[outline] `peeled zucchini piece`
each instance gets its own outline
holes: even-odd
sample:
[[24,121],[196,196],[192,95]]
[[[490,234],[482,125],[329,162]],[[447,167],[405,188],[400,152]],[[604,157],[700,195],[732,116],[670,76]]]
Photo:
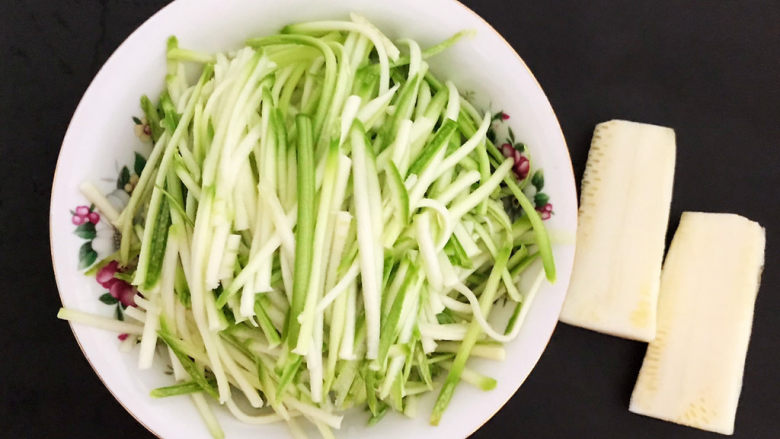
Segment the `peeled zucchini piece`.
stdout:
[[658,308],[658,326],[656,338],[650,343],[632,395],[629,410],[636,413],[723,434],[732,434],[753,317],[753,310],[764,260],[765,232],[759,224],[737,215],[685,212],[682,217],[664,264]]
[[597,125],[594,132],[582,184],[574,267],[567,296],[560,317],[561,322],[622,337],[644,341],[651,341],[655,335],[657,296],[671,199],[675,161],[675,133],[671,128],[619,120],[612,120]]

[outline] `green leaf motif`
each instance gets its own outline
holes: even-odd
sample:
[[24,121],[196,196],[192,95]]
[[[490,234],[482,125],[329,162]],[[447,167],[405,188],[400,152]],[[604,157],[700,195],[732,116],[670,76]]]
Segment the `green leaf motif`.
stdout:
[[118,303],[118,299],[114,298],[110,293],[105,293],[99,297],[99,300],[103,303],[107,305],[113,305]]
[[549,196],[546,194],[542,192],[538,192],[534,197],[534,199],[535,207],[539,208],[545,205],[549,202]]
[[515,136],[513,131],[511,127],[508,127],[508,138],[510,141],[510,143],[514,144],[515,142]]
[[137,125],[141,125],[142,123],[142,121],[137,117],[133,116],[132,118],[133,122]]
[[87,268],[93,264],[97,258],[97,253],[92,247],[90,242],[86,242],[80,247],[78,260],[79,260],[78,268],[83,269]]
[[544,178],[543,171],[540,169],[534,173],[531,181],[533,185],[537,190],[537,191],[541,191],[543,188],[545,183]]
[[129,182],[130,178],[130,174],[129,169],[125,165],[121,170],[119,176],[117,180],[117,188],[120,189],[124,189],[125,185]]
[[146,159],[140,154],[136,152],[135,154],[134,165],[134,171],[136,175],[140,176],[144,168],[146,163]]
[[85,222],[77,227],[73,233],[83,239],[90,240],[94,239],[96,235],[96,230],[94,224],[90,222]]
[[116,305],[115,316],[117,320],[124,321],[124,314],[121,303],[117,303]]

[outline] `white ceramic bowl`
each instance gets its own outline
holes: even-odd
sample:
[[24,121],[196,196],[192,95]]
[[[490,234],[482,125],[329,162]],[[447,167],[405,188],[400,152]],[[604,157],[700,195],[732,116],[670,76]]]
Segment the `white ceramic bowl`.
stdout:
[[[418,419],[389,415],[374,427],[367,427],[365,413],[350,413],[338,434],[340,438],[455,438],[468,436],[494,415],[521,385],[541,355],[556,324],[569,279],[573,257],[577,202],[571,163],[560,127],[544,92],[519,56],[491,26],[464,6],[453,0],[336,1],[296,0],[280,1],[234,0],[230,1],[178,0],[161,10],[135,31],[108,60],[88,88],[74,114],[62,146],[53,183],[50,220],[52,258],[61,298],[65,306],[109,316],[114,310],[96,299],[106,291],[78,269],[79,249],[88,241],[74,234],[71,211],[87,202],[77,189],[84,179],[95,180],[102,191],[116,189],[116,178],[125,163],[132,172],[134,151],[148,152],[133,133],[131,115],[140,115],[138,104],[141,93],[156,96],[162,89],[165,68],[164,53],[166,37],[176,34],[182,46],[207,51],[237,48],[247,38],[275,33],[285,24],[313,19],[346,18],[351,10],[367,17],[391,37],[411,37],[425,46],[438,42],[463,29],[476,29],[476,34],[429,61],[432,69],[439,77],[452,79],[461,91],[472,91],[477,102],[487,109],[506,111],[517,137],[529,145],[537,164],[545,170],[546,190],[555,206],[555,215],[547,223],[556,236],[570,237],[570,242],[554,245],[558,276],[557,284],[545,286],[536,297],[519,337],[508,345],[505,362],[474,361],[471,366],[497,379],[498,387],[485,393],[466,384],[460,385],[438,428],[427,424],[432,398],[421,405]],[[116,335],[77,324],[71,326],[82,351],[106,387],[138,421],[163,438],[209,438],[209,434],[188,398],[151,399],[149,389],[171,383],[159,361],[152,370],[140,371],[136,369],[137,353],[120,354]],[[228,439],[255,437],[274,438],[289,437],[284,425],[252,426],[235,421],[225,410],[217,411]],[[93,246],[99,251],[109,245],[112,231],[101,218]],[[121,189],[113,195],[121,198]]]

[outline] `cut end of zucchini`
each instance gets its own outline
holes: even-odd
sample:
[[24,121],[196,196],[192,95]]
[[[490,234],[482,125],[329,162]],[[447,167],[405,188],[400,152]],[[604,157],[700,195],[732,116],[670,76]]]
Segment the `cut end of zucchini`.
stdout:
[[765,233],[759,224],[737,215],[693,212],[685,212],[682,217],[664,264],[658,308],[658,334],[649,345],[631,400],[629,410],[636,413],[722,434],[732,435],[753,317],[753,310],[764,260]]
[[613,120],[596,125],[582,183],[575,261],[568,294],[559,320],[566,323],[622,337],[644,341],[651,341],[655,334],[656,308],[665,238],[671,200],[675,159],[675,134],[671,128],[620,120]]

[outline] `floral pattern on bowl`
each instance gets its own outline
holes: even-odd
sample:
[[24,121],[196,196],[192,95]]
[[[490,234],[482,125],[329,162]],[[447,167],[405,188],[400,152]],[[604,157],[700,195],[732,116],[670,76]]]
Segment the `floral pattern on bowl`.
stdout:
[[[538,169],[529,177],[532,166],[530,154],[524,143],[516,140],[512,129],[507,122],[510,118],[510,114],[500,111],[493,114],[490,128],[487,134],[488,139],[496,146],[500,145],[500,151],[505,157],[514,159],[514,173],[525,195],[534,201],[535,208],[539,213],[542,220],[549,220],[554,213],[552,204],[549,195],[543,192],[545,182],[542,169]],[[514,198],[510,198],[507,210],[514,215],[520,215],[522,210]],[[500,139],[497,135],[498,129],[506,133]]]
[[[84,240],[78,251],[78,270],[85,270],[85,275],[95,276],[96,282],[108,291],[97,298],[103,303],[115,307],[115,319],[124,320],[124,310],[130,306],[135,306],[134,297],[138,291],[124,274],[124,270],[113,257],[119,246],[120,235],[114,226],[97,211],[94,204],[89,205],[80,205],[70,211],[70,219],[75,227],[73,233]],[[135,151],[132,169],[125,165],[119,169],[114,189],[106,195],[106,199],[119,211],[123,209],[136,185],[146,163],[146,157]],[[146,144],[151,141],[149,125],[144,119],[133,117],[135,135]],[[118,337],[123,340],[128,334],[122,334]]]

